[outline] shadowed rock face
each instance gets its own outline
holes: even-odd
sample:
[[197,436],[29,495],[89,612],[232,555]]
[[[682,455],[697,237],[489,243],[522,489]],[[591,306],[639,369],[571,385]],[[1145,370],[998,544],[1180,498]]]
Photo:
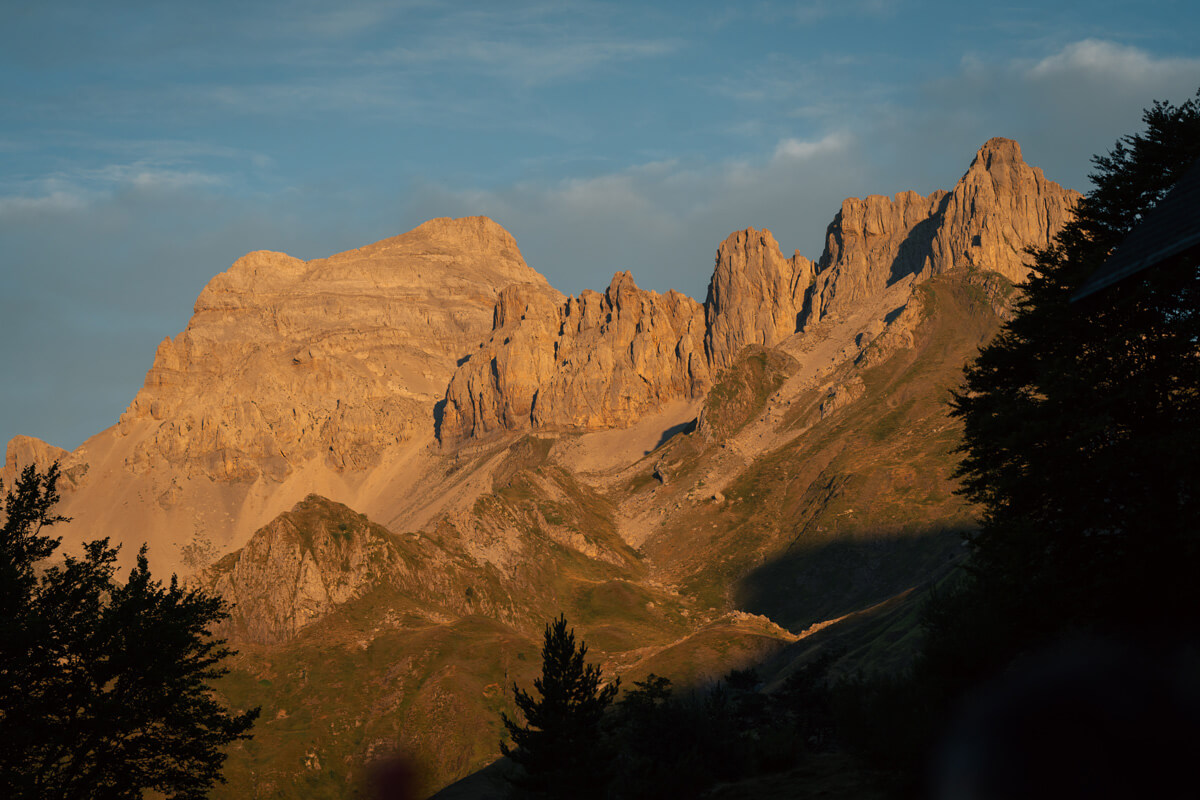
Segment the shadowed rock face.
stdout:
[[447,388],[447,407],[438,433],[443,442],[482,436],[497,430],[591,430],[629,425],[641,415],[672,400],[700,396],[712,385],[702,347],[704,328],[703,308],[695,301],[675,291],[662,295],[638,288],[628,272],[618,272],[604,294],[589,291],[567,299],[547,288],[527,285],[510,287],[501,293],[495,312],[493,333],[484,348],[459,369]]
[[272,251],[250,253],[209,283],[197,299],[194,316],[184,332],[161,343],[144,386],[122,418],[122,430],[147,419],[157,425],[152,436],[140,445],[130,466],[146,471],[163,462],[223,479],[252,481],[260,476],[279,478],[304,461],[321,456],[335,469],[363,468],[375,463],[381,451],[430,425],[432,405],[440,398],[458,362],[477,349],[489,331],[496,297],[504,286],[522,281],[549,289],[544,278],[526,265],[511,235],[488,218],[433,219],[407,234],[309,263]]

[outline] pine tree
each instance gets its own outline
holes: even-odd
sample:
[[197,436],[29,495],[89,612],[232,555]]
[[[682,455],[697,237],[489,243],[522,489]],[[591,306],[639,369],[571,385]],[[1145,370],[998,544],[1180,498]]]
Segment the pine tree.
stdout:
[[230,714],[213,695],[209,683],[227,672],[220,663],[233,653],[208,628],[228,615],[222,600],[198,590],[182,588],[173,576],[168,586],[152,579],[143,547],[126,582],[116,580],[117,551],[106,538],[86,544],[82,557],[64,556],[60,564],[44,565],[61,541],[43,533],[44,528],[66,519],[54,513],[58,465],[42,473],[28,466],[6,496],[0,530],[0,743],[0,795],[12,798],[141,798],[148,789],[170,798],[203,798],[220,777],[225,745],[245,737],[259,711]]
[[619,679],[602,687],[599,666],[585,663],[587,644],[581,641],[577,648],[573,629],[568,630],[565,616],[546,626],[542,651],[542,676],[534,681],[534,688],[541,697],[532,696],[514,683],[514,701],[527,723],[523,726],[502,713],[502,721],[514,746],[501,742],[501,751],[524,769],[524,775],[518,781],[524,788],[553,797],[585,798],[598,795],[603,790],[605,761],[601,727],[602,717],[618,692]]

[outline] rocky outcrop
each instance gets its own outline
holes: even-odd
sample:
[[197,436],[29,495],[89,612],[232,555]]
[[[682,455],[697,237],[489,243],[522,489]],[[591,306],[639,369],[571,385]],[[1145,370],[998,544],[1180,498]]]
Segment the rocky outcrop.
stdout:
[[805,322],[814,322],[824,316],[842,313],[867,297],[879,294],[886,286],[910,274],[922,278],[960,268],[993,271],[1016,283],[1028,275],[1027,246],[1046,247],[1065,223],[1080,195],[1046,179],[1041,170],[1025,164],[1017,141],[995,137],[982,146],[965,174],[950,193],[938,191],[926,197],[905,191],[891,198],[876,195],[847,199],[827,231],[826,247],[818,264],[811,305]]
[[937,228],[946,193],[938,191],[925,198],[912,191],[899,193],[893,199],[879,195],[844,200],[840,210],[827,230],[825,248],[817,266],[809,314],[803,322],[810,323],[830,314],[845,310],[882,291],[886,286],[905,275],[924,272],[930,265],[929,245]]
[[255,533],[244,548],[215,565],[208,584],[232,605],[241,636],[255,642],[271,642],[286,639],[336,606],[360,596],[403,564],[398,564],[385,532],[374,530],[367,520],[314,494]]
[[491,584],[481,578],[480,569],[463,551],[448,552],[442,544],[415,535],[397,536],[348,507],[317,495],[311,495],[257,531],[244,547],[216,563],[202,576],[202,583],[232,605],[230,626],[239,638],[260,643],[284,641],[342,605],[375,590],[405,597],[414,613],[437,622],[451,615],[474,613],[501,614],[501,606],[507,604],[507,595],[493,596]]
[[790,259],[785,259],[770,231],[749,228],[730,235],[719,247],[705,305],[706,322],[705,349],[710,368],[714,374],[730,365],[741,349],[747,345],[773,346],[795,332],[806,294],[813,277],[813,263],[796,252]]
[[209,283],[196,302],[194,315],[184,333],[161,342],[144,386],[122,418],[122,431],[147,420],[155,427],[131,459],[133,468],[146,471],[161,462],[223,480],[252,481],[260,477],[280,478],[305,461],[319,457],[335,469],[360,469],[374,464],[383,450],[432,424],[432,410],[459,362],[478,349],[490,329],[495,301],[501,289],[518,281],[549,289],[544,278],[525,264],[513,238],[493,220],[478,218],[433,220],[406,234],[356,250],[308,262],[273,252],[250,253]]
[[[999,274],[1016,283],[1027,275],[1025,248],[1047,245],[1065,223],[1079,195],[1047,180],[1041,171],[1024,163],[1017,142],[998,138],[987,141],[953,191],[846,199],[827,232],[825,249],[817,265],[797,253],[785,259],[770,231],[749,228],[730,235],[719,247],[701,322],[696,321],[694,305],[686,297],[642,292],[620,273],[604,296],[588,292],[563,304],[545,288],[515,288],[497,305],[494,332],[486,347],[456,373],[448,388],[441,438],[444,443],[501,430],[560,429],[583,430],[622,426],[671,399],[700,396],[747,346],[773,347],[805,326],[858,307],[908,275],[923,279],[958,268]],[[893,325],[863,361],[877,361],[911,340],[910,326]]]
[[444,443],[484,435],[497,430],[590,430],[624,426],[673,399],[699,397],[712,385],[703,351],[704,313],[699,303],[675,291],[662,295],[638,288],[628,272],[618,272],[603,295],[589,290],[563,301],[551,290],[530,286],[513,286],[502,292],[496,306],[493,332],[485,346],[457,371],[449,385],[438,435]]
[[53,464],[58,463],[60,467],[60,475],[57,487],[59,493],[76,489],[83,480],[88,470],[88,465],[67,451],[35,437],[20,435],[13,437],[7,444],[4,464],[0,471],[0,483],[5,491],[11,489],[22,472],[27,466],[32,466],[42,473]]
[[983,145],[967,171],[947,199],[941,223],[932,243],[931,265],[935,274],[963,267],[997,272],[1015,283],[1023,280],[1029,273],[1028,247],[1046,247],[1068,220],[1081,195],[1047,179],[1040,168],[1032,167],[1024,162],[1019,144],[1012,139],[994,138]]

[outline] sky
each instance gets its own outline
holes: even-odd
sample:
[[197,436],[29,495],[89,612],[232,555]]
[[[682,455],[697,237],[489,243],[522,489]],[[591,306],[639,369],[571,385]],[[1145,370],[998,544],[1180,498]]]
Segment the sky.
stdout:
[[116,422],[140,387],[159,341],[184,329],[202,286],[246,252],[267,248],[311,260],[402,233],[433,217],[487,214],[513,233],[528,263],[566,294],[606,287],[614,271],[629,269],[643,288],[681,291],[703,300],[717,245],[731,232],[750,226],[770,229],[785,251],[819,257],[825,229],[845,197],[952,188],[986,138],[1003,135],[1020,141],[1026,160],[1065,186],[1086,191],[1091,157],[1140,127],[1141,110],[1157,99],[1183,103],[1200,87],[1200,4],[1191,1],[990,3],[823,0],[796,2],[446,2],[351,0],[336,2],[165,2],[1,0],[0,16],[0,442],[25,433],[69,449]]

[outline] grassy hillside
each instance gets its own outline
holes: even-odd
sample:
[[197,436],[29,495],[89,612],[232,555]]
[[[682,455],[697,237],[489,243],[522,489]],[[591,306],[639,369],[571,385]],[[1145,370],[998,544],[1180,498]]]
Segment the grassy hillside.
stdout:
[[[971,510],[953,492],[959,428],[948,416],[948,394],[961,380],[961,367],[995,331],[1000,323],[989,305],[979,302],[978,289],[960,276],[943,276],[918,287],[922,319],[913,332],[914,344],[871,367],[870,348],[854,363],[845,364],[831,381],[836,385],[862,380],[862,396],[828,415],[820,411],[829,391],[816,386],[791,401],[788,423],[804,434],[757,458],[723,490],[724,503],[707,502],[703,492],[684,505],[643,548],[656,566],[704,605],[762,613],[793,630],[862,609],[942,573],[961,553],[959,532],[974,525]],[[680,475],[702,475],[720,442],[704,442],[694,433],[663,457],[681,460]]]

